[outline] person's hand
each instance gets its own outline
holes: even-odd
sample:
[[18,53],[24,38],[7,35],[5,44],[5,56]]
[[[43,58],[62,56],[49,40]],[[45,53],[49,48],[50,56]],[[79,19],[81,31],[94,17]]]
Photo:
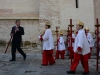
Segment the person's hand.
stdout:
[[20,30],[18,29],[20,28],[16,27],[15,32],[18,31]]
[[17,31],[19,31],[19,28],[16,28]]
[[11,33],[11,36],[13,36],[13,33]]
[[79,51],[77,49],[75,53],[78,53]]
[[81,53],[82,51],[77,50],[75,53]]

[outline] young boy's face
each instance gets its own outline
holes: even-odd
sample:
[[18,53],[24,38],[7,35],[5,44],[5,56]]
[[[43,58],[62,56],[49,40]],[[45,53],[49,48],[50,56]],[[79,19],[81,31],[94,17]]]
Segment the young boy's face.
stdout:
[[88,31],[90,30],[86,30],[86,33],[90,32]]
[[77,24],[76,27],[77,30],[79,30],[83,27]]

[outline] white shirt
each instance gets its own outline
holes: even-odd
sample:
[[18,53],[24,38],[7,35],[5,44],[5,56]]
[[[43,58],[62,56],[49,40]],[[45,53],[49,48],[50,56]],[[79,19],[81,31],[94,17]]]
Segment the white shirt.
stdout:
[[[43,39],[43,50],[50,50],[54,49],[54,45],[52,33],[50,29],[47,29],[42,37]],[[39,36],[39,38],[40,38],[40,37]]]
[[93,47],[94,45],[93,37],[92,37],[91,33],[87,33],[87,37],[90,47]]
[[63,37],[59,37],[58,48],[58,50],[63,51],[61,50],[65,50],[65,45]]
[[82,49],[82,51],[79,51],[78,54],[82,54],[83,55],[90,53],[90,48],[88,40],[85,33],[84,29],[82,29],[78,31],[78,33],[75,38],[74,48],[74,52],[76,52],[78,47],[81,47]]

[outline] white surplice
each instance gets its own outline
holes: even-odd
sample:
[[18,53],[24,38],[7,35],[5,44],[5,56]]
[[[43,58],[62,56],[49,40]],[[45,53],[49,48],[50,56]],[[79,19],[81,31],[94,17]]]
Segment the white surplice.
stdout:
[[58,48],[58,50],[63,51],[61,50],[65,50],[65,45],[63,37],[59,37]]
[[[46,29],[46,30],[43,36],[42,35],[43,41],[43,50],[50,50],[54,49],[54,45],[53,38],[52,34],[51,29]],[[40,36],[39,37],[40,39]]]
[[87,37],[90,47],[93,47],[94,45],[93,37],[92,37],[91,33],[87,33]]
[[84,29],[82,29],[78,31],[78,33],[75,38],[74,48],[74,52],[76,52],[78,47],[81,47],[82,49],[82,51],[79,51],[78,54],[82,54],[83,55],[90,53],[90,48],[88,40],[85,33]]

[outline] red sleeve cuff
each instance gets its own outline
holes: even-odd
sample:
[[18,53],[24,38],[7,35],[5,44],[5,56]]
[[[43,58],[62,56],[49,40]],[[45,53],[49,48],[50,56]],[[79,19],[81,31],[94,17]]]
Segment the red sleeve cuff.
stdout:
[[43,41],[42,35],[41,37],[40,35],[40,40]]
[[73,38],[72,38],[72,39],[73,44],[75,39]]
[[80,51],[83,49],[80,47],[78,47],[77,50]]
[[58,38],[57,41],[58,42],[61,40]]

